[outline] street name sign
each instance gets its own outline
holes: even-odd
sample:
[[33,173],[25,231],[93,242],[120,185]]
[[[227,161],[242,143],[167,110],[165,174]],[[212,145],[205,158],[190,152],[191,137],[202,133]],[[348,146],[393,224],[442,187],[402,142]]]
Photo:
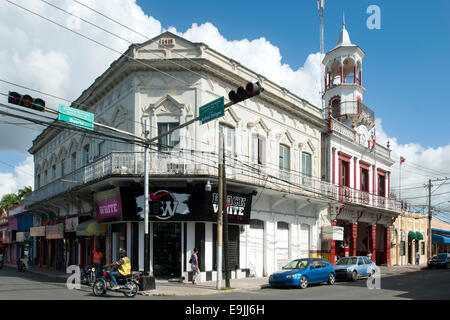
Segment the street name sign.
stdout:
[[93,131],[94,129],[94,113],[87,112],[79,109],[73,108],[66,106],[60,104],[59,107],[58,120],[70,123],[76,126]]
[[205,105],[200,107],[199,112],[199,119],[202,125],[210,121],[225,115],[224,114],[224,97],[221,97]]

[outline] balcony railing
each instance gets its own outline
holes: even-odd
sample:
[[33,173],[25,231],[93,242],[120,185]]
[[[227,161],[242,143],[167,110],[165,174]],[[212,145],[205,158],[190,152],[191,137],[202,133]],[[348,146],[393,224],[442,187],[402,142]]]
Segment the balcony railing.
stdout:
[[323,109],[323,118],[329,120],[330,116],[336,119],[346,116],[359,116],[366,119],[374,124],[374,111],[360,101],[343,101],[334,106],[330,106]]
[[[270,188],[283,192],[306,195],[312,198],[318,198],[339,201],[345,201],[392,210],[401,208],[400,202],[370,195],[350,188],[340,188],[336,185],[305,175],[295,171],[283,170],[276,166],[266,165],[256,165],[251,162],[228,156],[226,160],[227,179],[231,181],[242,182]],[[77,170],[38,189],[25,198],[25,203],[27,207],[95,181],[99,181],[109,176],[142,176],[144,172],[144,154],[140,152],[113,152]],[[150,152],[149,174],[154,175],[185,176],[196,176],[200,175],[217,176],[218,172],[218,155],[207,152],[192,152],[190,149],[166,153]]]
[[354,189],[344,186],[339,186],[339,199],[337,200],[368,206],[399,212],[401,212],[401,201],[380,196],[368,193],[360,190]]

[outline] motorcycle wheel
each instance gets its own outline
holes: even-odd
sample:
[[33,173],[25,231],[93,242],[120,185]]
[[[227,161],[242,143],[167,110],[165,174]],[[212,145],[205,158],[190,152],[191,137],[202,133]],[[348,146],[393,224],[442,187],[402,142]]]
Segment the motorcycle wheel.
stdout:
[[127,291],[123,292],[126,297],[135,297],[137,293],[138,289],[138,287],[135,282],[132,281],[128,283],[127,286],[128,286],[132,289],[129,291]]
[[106,287],[105,283],[102,279],[98,279],[93,285],[93,294],[96,296],[102,296],[104,295],[106,291]]

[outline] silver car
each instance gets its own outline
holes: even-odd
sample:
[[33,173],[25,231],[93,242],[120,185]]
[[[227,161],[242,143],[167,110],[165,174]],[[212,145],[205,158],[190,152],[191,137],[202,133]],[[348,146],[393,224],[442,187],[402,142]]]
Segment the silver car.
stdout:
[[367,277],[373,275],[376,271],[376,265],[371,259],[366,256],[353,256],[349,257],[343,257],[337,261],[334,267],[336,274],[336,279],[348,279],[354,281],[358,280],[361,277]]

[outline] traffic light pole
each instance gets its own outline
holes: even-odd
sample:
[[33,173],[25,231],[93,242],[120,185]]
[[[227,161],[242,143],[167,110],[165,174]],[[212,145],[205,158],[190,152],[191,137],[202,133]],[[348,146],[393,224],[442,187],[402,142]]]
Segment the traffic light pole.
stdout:
[[427,262],[431,259],[432,255],[432,219],[431,200],[431,187],[432,189],[431,179],[429,179],[428,186],[428,257]]
[[223,187],[223,238],[224,262],[225,278],[225,285],[227,289],[231,287],[230,283],[229,264],[229,257],[228,234],[228,205],[227,198],[226,177],[226,173],[225,158],[226,154],[225,150],[224,143],[223,133],[219,133],[222,135],[222,150],[223,148],[222,157],[222,169],[223,175],[222,179]]
[[221,289],[222,275],[222,257],[223,253],[222,248],[222,243],[223,235],[222,237],[223,225],[223,217],[222,219],[223,211],[223,165],[223,152],[224,138],[223,133],[219,132],[219,146],[218,173],[219,177],[218,190],[218,206],[217,229],[217,257],[216,255],[217,272],[216,289],[219,290]]

